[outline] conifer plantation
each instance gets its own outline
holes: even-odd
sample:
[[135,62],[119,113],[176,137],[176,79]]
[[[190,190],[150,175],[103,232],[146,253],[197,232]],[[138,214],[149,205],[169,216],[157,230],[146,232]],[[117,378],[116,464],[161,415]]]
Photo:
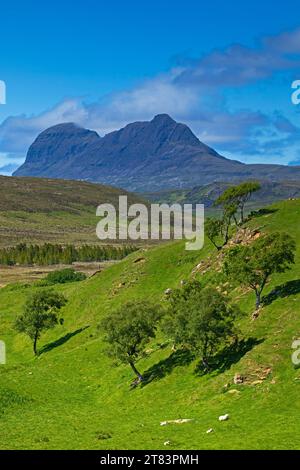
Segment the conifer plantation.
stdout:
[[53,244],[47,243],[43,245],[29,245],[21,243],[14,247],[0,249],[0,265],[10,266],[19,265],[27,266],[30,265],[39,265],[41,266],[59,264],[71,264],[74,262],[94,262],[110,260],[120,260],[137,249],[133,246],[122,246],[118,247],[110,245],[85,245],[78,247],[71,245],[64,246],[59,244]]

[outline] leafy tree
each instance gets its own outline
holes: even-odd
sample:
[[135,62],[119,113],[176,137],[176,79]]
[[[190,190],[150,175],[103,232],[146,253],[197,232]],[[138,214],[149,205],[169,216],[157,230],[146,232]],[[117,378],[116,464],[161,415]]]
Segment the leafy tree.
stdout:
[[236,213],[239,209],[240,213],[240,224],[244,223],[244,209],[245,205],[250,199],[253,193],[259,190],[261,186],[258,182],[254,182],[248,181],[235,186],[232,186],[226,189],[216,201],[215,205],[219,206],[223,206],[225,208],[229,206],[236,208],[236,212],[232,215],[237,225]]
[[257,182],[253,182],[249,181],[250,182],[245,182],[241,184],[236,187],[236,199],[238,207],[240,211],[240,219],[242,225],[244,222],[244,209],[245,205],[250,199],[253,193],[261,189],[261,185]]
[[295,242],[289,234],[276,232],[262,237],[253,242],[251,245],[239,246],[230,249],[225,258],[223,270],[232,280],[249,287],[254,290],[256,297],[256,308],[258,309],[261,304],[261,296],[263,291],[270,276],[274,273],[280,273],[286,271],[294,261],[294,255],[296,248]]
[[123,305],[117,310],[109,315],[101,324],[106,334],[105,339],[109,346],[107,353],[124,364],[129,364],[136,375],[139,381],[143,381],[143,377],[136,367],[136,362],[144,355],[146,345],[149,343],[150,339],[155,337],[158,322],[162,315],[162,311],[160,307],[146,301],[132,301]]
[[208,238],[213,244],[219,252],[228,242],[229,238],[230,227],[234,218],[235,221],[236,207],[234,204],[232,204],[224,207],[222,219],[210,218],[205,219],[205,232]]
[[206,217],[204,228],[205,226],[205,233],[207,237],[212,243],[218,251],[222,248],[224,244],[222,243],[223,244],[218,243],[218,241],[222,235],[223,225],[223,221],[219,219],[213,218],[208,217],[207,219]]
[[[35,355],[37,355],[37,342],[43,332],[53,327],[58,324],[58,312],[67,302],[63,295],[56,293],[52,290],[40,290],[27,299],[24,308],[23,314],[16,318],[15,328],[18,332],[27,334],[33,342],[33,350]],[[60,323],[62,323],[63,319],[60,319]]]
[[170,298],[170,310],[163,323],[163,329],[174,341],[175,345],[189,349],[201,357],[202,362],[205,368],[209,370],[209,360],[218,350],[223,345],[230,339],[236,336],[236,330],[234,324],[235,319],[240,312],[237,307],[229,305],[227,299],[214,288],[209,287],[202,289],[190,289],[189,294],[183,290]]

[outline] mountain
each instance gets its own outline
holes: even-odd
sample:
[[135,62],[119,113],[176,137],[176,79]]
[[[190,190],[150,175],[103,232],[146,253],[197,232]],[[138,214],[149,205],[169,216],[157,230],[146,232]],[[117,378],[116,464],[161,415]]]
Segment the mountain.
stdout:
[[59,124],[43,131],[29,148],[25,162],[13,175],[18,176],[33,176],[84,180],[121,187],[131,191],[158,191],[163,189],[186,188],[207,184],[216,181],[232,181],[244,179],[262,178],[274,181],[289,179],[300,179],[300,167],[292,167],[277,165],[247,165],[221,156],[217,152],[200,141],[185,124],[178,123],[165,113],[157,116],[149,122],[137,122],[129,124],[124,128],[101,137],[95,132],[84,129],[72,123]]

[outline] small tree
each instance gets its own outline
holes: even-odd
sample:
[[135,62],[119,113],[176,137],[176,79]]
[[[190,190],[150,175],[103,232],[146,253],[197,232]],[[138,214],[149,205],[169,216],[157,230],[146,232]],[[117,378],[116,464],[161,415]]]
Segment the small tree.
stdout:
[[190,289],[188,296],[186,292],[178,293],[174,297],[170,299],[170,310],[164,322],[163,327],[165,333],[172,337],[176,345],[189,349],[201,357],[202,362],[205,368],[209,368],[209,358],[216,353],[220,346],[225,344],[231,338],[236,337],[236,330],[234,324],[235,319],[239,313],[237,307],[229,305],[227,299],[214,288],[206,288],[202,289]]
[[295,242],[289,234],[276,232],[259,238],[250,245],[233,247],[227,254],[225,258],[223,270],[232,280],[249,287],[254,290],[256,297],[256,308],[258,309],[261,304],[261,295],[270,276],[274,273],[280,273],[286,271],[294,261],[294,255],[296,248]]
[[25,304],[23,314],[16,318],[15,328],[18,332],[27,334],[33,342],[33,350],[35,355],[37,355],[37,342],[43,332],[53,327],[58,324],[58,312],[67,302],[64,296],[56,293],[52,290],[40,290],[29,297]]
[[232,205],[224,206],[222,219],[210,218],[205,219],[205,231],[207,238],[211,241],[218,251],[222,249],[228,242],[230,234],[230,229],[232,222],[232,220],[236,220],[235,215],[237,210],[235,204],[230,204]]
[[146,345],[149,343],[150,339],[155,337],[158,322],[162,315],[162,311],[160,307],[151,303],[144,301],[132,301],[123,305],[116,311],[111,313],[101,324],[105,331],[106,335],[105,339],[109,346],[107,353],[124,364],[129,364],[136,375],[139,381],[143,381],[143,377],[134,364],[144,355]]
[[218,251],[222,249],[223,243],[221,245],[219,241],[222,235],[223,223],[224,222],[220,219],[212,218],[207,218],[205,221],[205,233],[207,237],[215,247]]
[[253,193],[259,190],[261,186],[258,182],[254,182],[248,181],[235,186],[232,186],[226,189],[216,201],[215,204],[217,206],[221,206],[225,208],[229,206],[235,207],[236,211],[233,215],[233,217],[237,225],[238,225],[236,213],[239,209],[240,213],[240,224],[244,223],[244,211],[245,205],[250,199]]

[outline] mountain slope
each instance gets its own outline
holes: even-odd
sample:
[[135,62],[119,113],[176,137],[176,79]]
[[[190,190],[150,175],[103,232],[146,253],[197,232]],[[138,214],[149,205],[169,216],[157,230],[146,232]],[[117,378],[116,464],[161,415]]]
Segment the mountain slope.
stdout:
[[96,216],[96,208],[103,203],[110,203],[118,208],[118,198],[120,194],[128,196],[128,203],[144,202],[141,198],[118,188],[78,181],[42,179],[38,178],[8,177],[0,176],[0,246],[11,245],[23,242],[33,242],[72,243],[79,244],[100,242],[96,236],[96,225],[99,220]]
[[13,174],[17,176],[38,176],[54,178],[80,179],[123,187],[131,191],[157,191],[163,189],[191,187],[217,181],[228,181],[259,177],[272,180],[289,179],[300,179],[300,167],[286,167],[278,165],[247,165],[223,157],[214,150],[201,142],[186,125],[178,123],[166,114],[160,114],[149,122],[135,122],[120,130],[108,134],[102,138],[97,133],[86,130],[70,123],[57,125],[46,130],[39,135],[28,151],[25,163]]
[[[152,202],[169,203],[191,204],[203,203],[207,209],[212,207],[217,198],[229,187],[233,184],[229,182],[214,182],[207,185],[201,186],[197,186],[192,189],[173,190],[150,193],[143,193],[144,197],[148,199]],[[271,204],[277,201],[300,197],[300,181],[287,180],[287,181],[264,181],[260,181],[261,189],[252,195],[251,200],[247,205],[247,209],[261,207]]]
[[[96,328],[104,315],[128,299],[139,298],[162,299],[166,288],[179,287],[181,279],[187,279],[200,260],[215,253],[208,242],[201,252],[185,252],[183,243],[177,242],[136,253],[100,274],[79,284],[59,287],[70,300],[64,310],[65,324],[44,335],[39,345],[44,351],[38,359],[32,359],[30,341],[13,331],[12,322],[21,309],[25,298],[35,288],[9,287],[0,290],[0,336],[7,344],[8,364],[0,367],[1,422],[4,429],[0,445],[2,449],[192,449],[300,449],[299,402],[299,372],[291,363],[292,341],[300,335],[299,311],[300,303],[300,227],[295,223],[300,213],[300,200],[276,204],[273,212],[253,220],[250,225],[267,231],[282,230],[289,231],[295,236],[298,245],[296,263],[290,271],[274,276],[267,287],[266,294],[272,292],[276,286],[290,282],[290,289],[281,289],[281,294],[262,310],[260,317],[256,321],[251,320],[254,299],[252,293],[239,289],[230,292],[230,296],[239,303],[245,314],[239,325],[245,341],[242,349],[216,370],[204,376],[197,374],[197,362],[179,353],[172,353],[172,344],[161,336],[152,342],[144,359],[139,362],[139,368],[152,374],[152,381],[141,387],[130,389],[133,374],[128,366],[117,366],[106,356],[101,331]],[[191,417],[191,423],[160,426],[160,421]],[[234,373],[241,373],[249,379],[242,385],[233,385]],[[230,420],[220,423],[217,416],[230,413]],[[201,275],[202,282],[209,282],[210,273]],[[212,427],[213,433],[205,433]]]

